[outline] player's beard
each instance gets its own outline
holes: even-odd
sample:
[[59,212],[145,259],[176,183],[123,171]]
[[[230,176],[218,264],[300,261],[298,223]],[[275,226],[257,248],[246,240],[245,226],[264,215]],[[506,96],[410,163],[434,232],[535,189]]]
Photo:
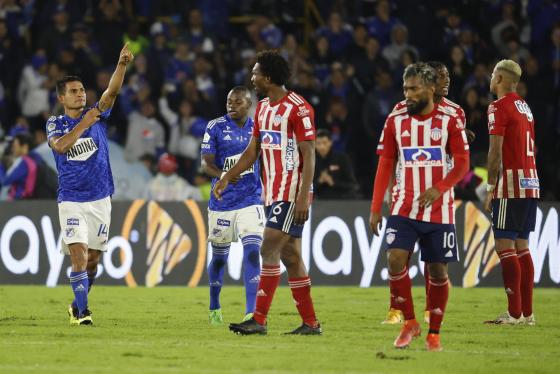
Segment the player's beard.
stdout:
[[428,98],[418,100],[415,104],[409,104],[407,101],[407,112],[411,115],[416,115],[423,111],[426,107],[427,106],[429,101]]

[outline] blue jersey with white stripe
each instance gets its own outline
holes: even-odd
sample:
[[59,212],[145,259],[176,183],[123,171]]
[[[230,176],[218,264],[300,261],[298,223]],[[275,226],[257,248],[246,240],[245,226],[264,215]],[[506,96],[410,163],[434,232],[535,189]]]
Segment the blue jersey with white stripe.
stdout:
[[[57,201],[86,202],[99,200],[112,195],[114,191],[113,179],[109,161],[109,154],[107,136],[107,123],[111,108],[100,114],[99,120],[82,134],[73,146],[64,154],[59,154],[53,150],[58,173],[59,188]],[[47,121],[46,128],[48,140],[54,136],[62,136],[70,131],[81,121],[83,117],[91,108],[86,108],[78,118],[72,118],[66,115],[52,116]]]
[[[224,171],[228,171],[237,162],[249,143],[252,136],[253,126],[253,122],[252,118],[248,118],[243,127],[239,127],[227,114],[209,122],[206,129],[201,147],[201,154],[215,154],[215,165]],[[216,211],[227,211],[240,209],[251,205],[262,204],[261,197],[261,184],[258,163],[257,161],[253,166],[242,173],[238,182],[234,184],[230,183],[223,193],[221,200],[217,200],[212,193],[209,203],[209,209]],[[212,178],[212,188],[217,181],[218,178]]]

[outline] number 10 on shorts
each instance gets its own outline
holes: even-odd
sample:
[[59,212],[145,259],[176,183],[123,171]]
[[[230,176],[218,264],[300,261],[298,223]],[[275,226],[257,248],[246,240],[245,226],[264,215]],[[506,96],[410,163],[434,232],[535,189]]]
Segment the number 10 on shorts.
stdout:
[[453,232],[444,232],[443,241],[443,248],[450,249],[456,248],[455,247],[455,233]]

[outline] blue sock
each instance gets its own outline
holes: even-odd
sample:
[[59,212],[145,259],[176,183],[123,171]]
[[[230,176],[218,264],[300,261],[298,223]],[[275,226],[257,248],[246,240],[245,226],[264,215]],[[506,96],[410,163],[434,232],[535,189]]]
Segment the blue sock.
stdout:
[[70,272],[70,280],[71,286],[75,295],[76,305],[79,311],[79,315],[82,315],[86,309],[88,304],[88,297],[87,293],[88,287],[88,276],[86,270],[81,272]]
[[[97,269],[95,272],[91,273],[88,272],[88,296],[91,289],[95,281],[97,273]],[[74,308],[78,308],[77,307],[76,299],[74,299],[72,303],[72,307]]]
[[222,244],[223,243],[217,244],[212,243],[212,259],[208,267],[209,282],[210,288],[210,310],[220,309],[219,297],[223,283],[223,278],[225,266],[227,262],[230,247],[230,243]]
[[257,235],[250,235],[242,238],[242,242],[244,251],[243,256],[243,273],[246,296],[246,314],[254,311],[255,307],[256,295],[260,277],[260,256],[259,252],[262,241],[261,237]]

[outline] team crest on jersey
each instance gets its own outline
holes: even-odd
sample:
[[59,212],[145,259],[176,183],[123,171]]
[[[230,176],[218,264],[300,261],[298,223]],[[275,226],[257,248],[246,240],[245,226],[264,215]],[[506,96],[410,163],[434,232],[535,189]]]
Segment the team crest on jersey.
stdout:
[[439,166],[443,166],[443,158],[441,148],[437,147],[408,147],[403,149],[404,161],[404,167],[416,167]]
[[48,131],[50,132],[54,130],[55,130],[56,126],[56,124],[52,122],[49,122],[47,128]]
[[431,131],[430,136],[433,141],[439,141],[442,137],[442,130],[438,128],[432,128]]
[[280,125],[282,121],[282,118],[284,118],[280,115],[278,114],[274,116],[273,121],[273,125],[276,127]]
[[89,138],[82,138],[78,139],[72,148],[66,152],[67,160],[72,161],[85,161],[91,157],[98,149],[98,147],[92,138],[88,137]]
[[261,148],[266,149],[275,149],[273,150],[281,149],[281,132],[277,131],[261,131]]

